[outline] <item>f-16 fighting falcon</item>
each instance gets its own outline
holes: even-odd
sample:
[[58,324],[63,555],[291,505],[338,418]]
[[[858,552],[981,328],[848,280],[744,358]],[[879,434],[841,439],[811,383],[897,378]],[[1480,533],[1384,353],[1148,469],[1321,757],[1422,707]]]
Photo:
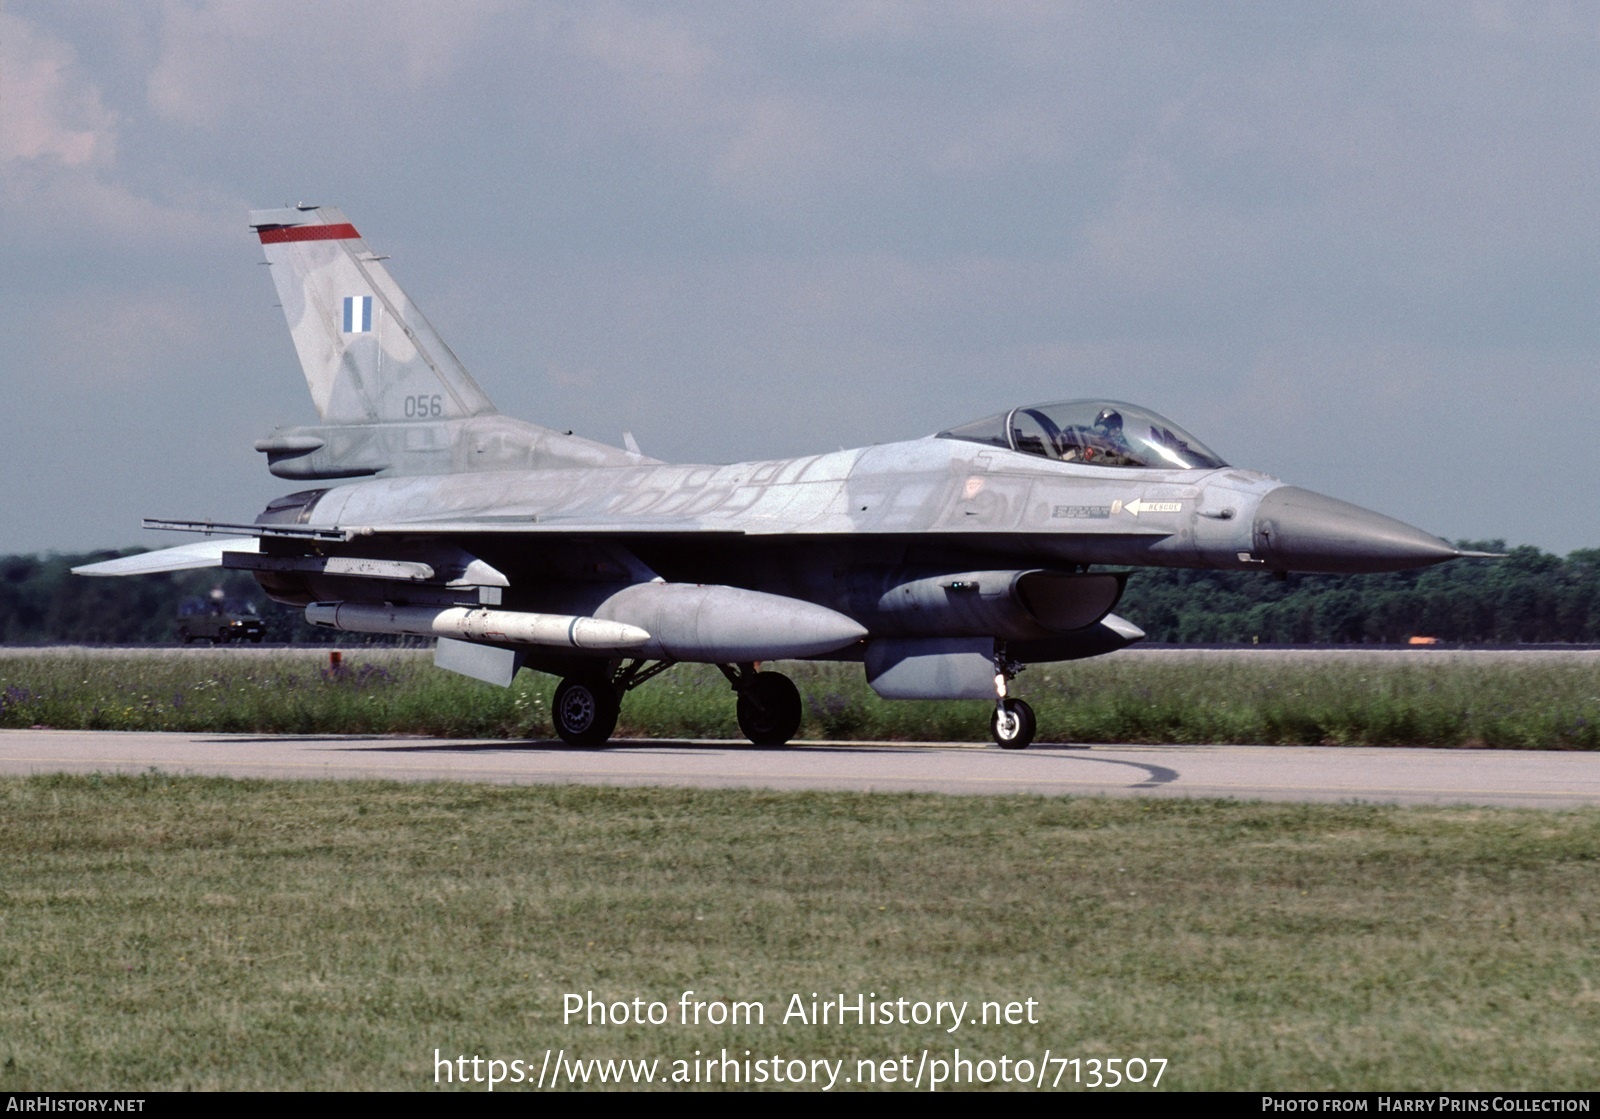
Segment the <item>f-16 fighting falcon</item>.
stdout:
[[1036,733],[1034,712],[1010,687],[1025,665],[1103,655],[1143,638],[1137,626],[1113,614],[1131,565],[1291,572],[1378,572],[1420,567],[1466,554],[1403,522],[1228,464],[1177,424],[1143,407],[1102,399],[1016,406],[920,439],[800,458],[721,465],[673,465],[574,435],[501,415],[342,213],[326,206],[251,212],[321,424],[280,428],[255,444],[273,474],[301,487],[270,503],[251,524],[150,520],[145,526],[206,534],[198,543],[81,567],[82,575],[119,575],[213,566],[250,571],[273,600],[303,608],[309,623],[353,632],[437,637],[437,666],[506,687],[523,667],[559,676],[551,708],[556,732],[571,745],[600,745],[613,734],[624,694],[680,661],[716,664],[732,684],[740,728],[756,745],[784,745],[798,731],[804,710],[795,684],[761,663],[796,658],[859,662],[880,697],[988,700],[995,742],[1023,749]]

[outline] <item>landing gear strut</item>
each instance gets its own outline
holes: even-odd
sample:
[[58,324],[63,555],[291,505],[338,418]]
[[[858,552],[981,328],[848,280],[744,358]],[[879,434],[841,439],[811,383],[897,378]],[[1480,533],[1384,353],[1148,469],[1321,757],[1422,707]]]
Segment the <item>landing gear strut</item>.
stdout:
[[1006,656],[1004,643],[997,642],[994,658],[995,671],[996,706],[991,719],[991,735],[1002,749],[1025,749],[1032,741],[1038,727],[1033,709],[1025,701],[1008,697],[1008,683],[1024,666]]
[[622,695],[673,665],[672,661],[647,662],[636,659],[621,667],[615,662],[585,674],[565,677],[557,687],[552,699],[551,716],[557,735],[569,745],[585,747],[598,746],[609,740],[616,727]]
[[797,688],[789,678],[777,672],[758,672],[754,663],[734,666],[718,665],[737,693],[736,716],[741,730],[754,745],[773,747],[785,745],[798,732],[803,716],[803,704]]

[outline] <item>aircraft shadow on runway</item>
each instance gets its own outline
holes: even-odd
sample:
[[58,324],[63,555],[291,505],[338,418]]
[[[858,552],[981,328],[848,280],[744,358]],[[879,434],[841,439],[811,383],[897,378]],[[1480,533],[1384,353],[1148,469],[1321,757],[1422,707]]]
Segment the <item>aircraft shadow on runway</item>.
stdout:
[[[558,739],[494,740],[470,740],[406,744],[360,736],[337,735],[319,736],[265,736],[206,740],[219,745],[292,741],[336,744],[338,752],[421,754],[484,754],[511,751],[522,752],[610,754],[638,751],[667,754],[708,756],[724,752],[776,754],[925,754],[930,747],[868,744],[852,745],[835,744],[823,745],[793,744],[773,748],[740,743],[727,747],[697,748],[678,739],[616,739],[597,747],[573,747]],[[1154,788],[1177,781],[1180,772],[1168,767],[1098,755],[1048,753],[1051,743],[1025,754],[985,750],[983,756],[996,758],[996,764],[1008,764],[1005,759],[1038,762],[1047,758],[1064,762],[1083,762],[1131,767],[1149,775],[1129,788]],[[1058,744],[1059,749],[1075,749],[1067,744]]]

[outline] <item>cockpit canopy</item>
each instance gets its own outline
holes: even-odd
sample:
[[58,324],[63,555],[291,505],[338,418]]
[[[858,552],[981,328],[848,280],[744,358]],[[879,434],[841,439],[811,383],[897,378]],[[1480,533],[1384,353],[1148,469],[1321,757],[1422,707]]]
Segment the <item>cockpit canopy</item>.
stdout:
[[1098,466],[1158,469],[1214,469],[1228,465],[1186,431],[1153,411],[1116,401],[1080,400],[1026,406],[938,433],[938,437],[982,443],[1058,461]]

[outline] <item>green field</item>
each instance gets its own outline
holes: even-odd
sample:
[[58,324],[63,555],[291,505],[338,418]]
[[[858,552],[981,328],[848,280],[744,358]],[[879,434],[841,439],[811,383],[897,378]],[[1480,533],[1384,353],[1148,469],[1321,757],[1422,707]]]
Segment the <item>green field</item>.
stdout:
[[[1551,749],[1600,749],[1600,671],[1594,658],[1481,654],[1131,654],[1028,669],[1014,687],[1038,709],[1041,741],[1102,742],[1480,746]],[[500,689],[433,669],[426,652],[359,650],[346,653],[340,671],[329,671],[325,654],[239,650],[192,653],[13,652],[0,658],[0,727],[295,733],[388,733],[482,737],[552,737],[546,710],[554,680],[525,671],[511,689]],[[982,702],[886,702],[872,695],[858,666],[799,663],[781,666],[796,678],[805,702],[804,738],[921,741],[980,741],[987,732],[987,708]],[[714,667],[684,665],[630,693],[624,704],[618,737],[738,737],[730,688]]]
[[[237,781],[145,775],[0,780],[0,1089],[414,1089],[434,1086],[434,1054],[540,1062],[546,1048],[588,1058],[684,1059],[695,1052],[845,1061],[944,1058],[1166,1058],[1163,1089],[1587,1089],[1600,1063],[1600,813],[1123,800]],[[1034,1024],[940,1027],[782,1024],[791,994],[1036,1004]],[[665,1025],[591,1026],[562,1020],[564,995],[591,991],[604,1000],[660,1000],[674,1009]],[[684,990],[709,1003],[762,1002],[764,1025],[684,1025],[676,1011]]]

